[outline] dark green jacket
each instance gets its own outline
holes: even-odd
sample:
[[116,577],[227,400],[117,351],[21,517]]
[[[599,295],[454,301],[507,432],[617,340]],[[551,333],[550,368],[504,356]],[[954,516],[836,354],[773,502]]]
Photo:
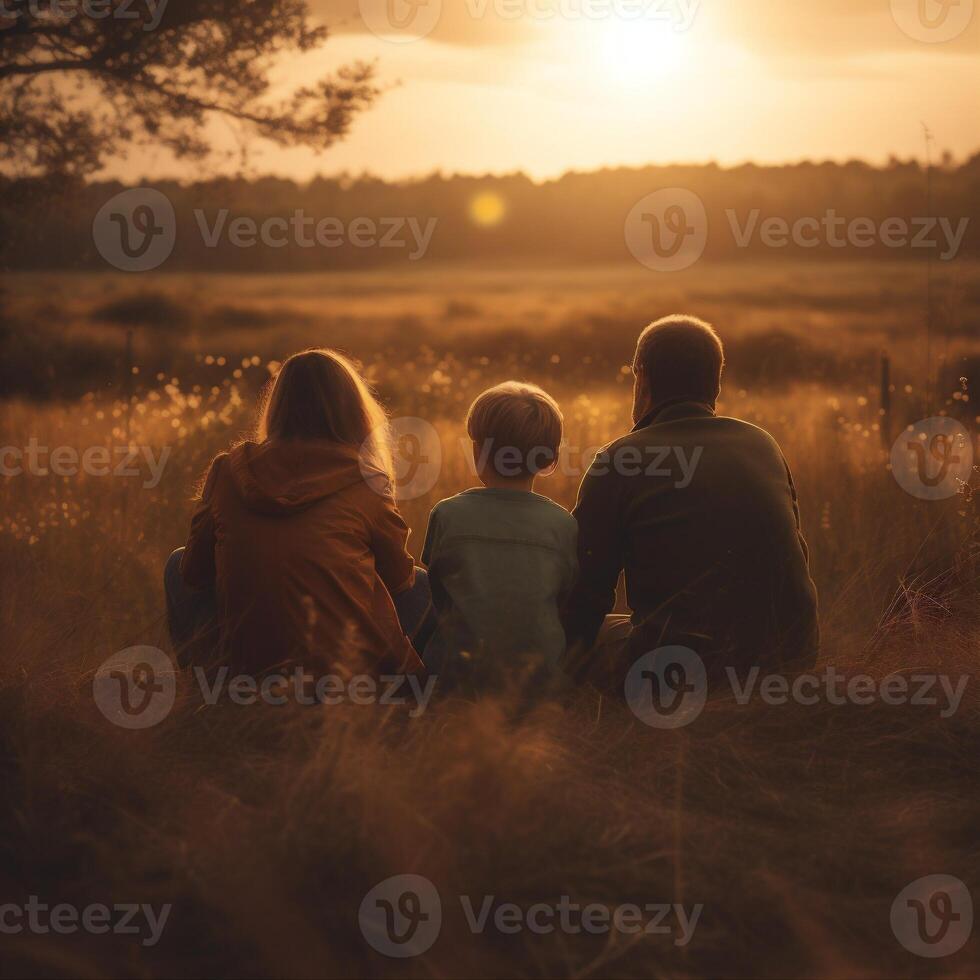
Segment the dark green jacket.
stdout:
[[574,515],[579,523],[579,580],[566,607],[564,626],[573,662],[593,646],[604,617],[614,609],[617,578],[623,570],[633,625],[629,653],[633,658],[666,645],[686,645],[703,657],[710,673],[726,666],[811,666],[819,643],[816,590],[809,573],[807,547],[800,529],[797,495],[788,466],[775,440],[766,431],[740,420],[716,416],[708,405],[677,401],[663,406],[639,423],[633,432],[600,452],[583,481]]

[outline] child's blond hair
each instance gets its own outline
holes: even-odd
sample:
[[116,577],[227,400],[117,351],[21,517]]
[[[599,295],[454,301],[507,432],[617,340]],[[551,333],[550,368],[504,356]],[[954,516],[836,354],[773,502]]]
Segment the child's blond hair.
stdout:
[[500,476],[506,478],[534,476],[554,466],[557,461],[563,433],[563,416],[557,403],[547,392],[535,385],[513,381],[509,381],[490,388],[479,395],[470,407],[466,421],[468,435],[475,445],[478,457]]

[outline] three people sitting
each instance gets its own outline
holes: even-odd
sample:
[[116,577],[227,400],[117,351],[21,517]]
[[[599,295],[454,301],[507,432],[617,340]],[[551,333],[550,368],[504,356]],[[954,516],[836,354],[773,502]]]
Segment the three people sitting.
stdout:
[[[563,418],[556,402],[538,387],[511,381],[482,393],[468,412],[467,427],[480,486],[438,503],[431,512],[419,569],[406,548],[409,531],[396,506],[383,410],[351,363],[334,351],[310,350],[286,360],[261,411],[256,437],[219,456],[209,469],[186,547],[172,554],[164,574],[172,639],[187,661],[202,634],[217,658],[257,675],[291,661],[328,669],[339,660],[360,662],[369,671],[477,677],[524,662],[616,690],[632,661],[655,648],[680,644],[697,652],[711,671],[760,665],[794,670],[812,665],[818,648],[817,604],[792,476],[775,439],[755,425],[715,414],[725,359],[721,341],[710,325],[692,317],[670,317],[650,325],[639,338],[634,363],[633,431],[601,451],[586,474],[572,515],[534,489],[558,464]],[[613,615],[621,572],[631,616]]]

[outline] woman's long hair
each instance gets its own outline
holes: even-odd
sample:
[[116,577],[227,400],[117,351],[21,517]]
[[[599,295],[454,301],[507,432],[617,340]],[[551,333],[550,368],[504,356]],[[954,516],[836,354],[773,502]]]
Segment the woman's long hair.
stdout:
[[362,451],[362,468],[380,470],[389,480],[393,480],[393,466],[385,411],[353,363],[343,355],[331,349],[311,349],[289,357],[280,368],[259,411],[256,432],[257,441],[327,441],[356,447]]

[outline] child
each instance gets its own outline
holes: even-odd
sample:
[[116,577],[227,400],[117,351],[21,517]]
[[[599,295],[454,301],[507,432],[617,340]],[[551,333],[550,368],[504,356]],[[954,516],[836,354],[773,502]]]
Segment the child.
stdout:
[[428,585],[405,546],[409,533],[390,493],[391,458],[376,434],[385,430],[385,414],[352,363],[335,351],[319,349],[294,355],[283,364],[259,417],[258,436],[217,457],[208,474],[186,547],[172,554],[165,577],[171,633],[180,653],[210,616],[215,616],[223,661],[255,676],[293,661],[321,668],[349,659],[376,671],[417,672],[423,667],[409,640],[428,605]]
[[427,668],[443,677],[485,675],[489,669],[512,668],[529,658],[531,667],[556,667],[566,648],[559,612],[562,601],[573,585],[576,572],[577,523],[565,509],[533,491],[536,477],[551,473],[557,464],[563,421],[558,405],[546,392],[532,385],[508,381],[482,393],[468,410],[467,429],[481,486],[437,503],[430,516],[422,560],[427,565],[438,623],[424,653]]

